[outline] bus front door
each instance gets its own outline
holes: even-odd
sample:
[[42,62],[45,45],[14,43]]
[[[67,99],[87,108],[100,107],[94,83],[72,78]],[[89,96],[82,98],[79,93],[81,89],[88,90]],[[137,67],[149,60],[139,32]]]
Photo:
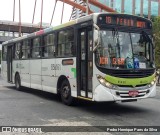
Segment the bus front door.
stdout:
[[78,93],[78,96],[92,99],[92,85],[93,67],[93,63],[92,46],[92,41],[93,36],[92,35],[92,31],[91,27],[87,27],[89,28],[84,28],[79,30],[78,33],[78,53],[77,70],[78,71],[77,74]]
[[12,48],[14,48],[12,46],[8,46],[7,51],[7,72],[8,82],[12,82],[12,50],[13,52]]

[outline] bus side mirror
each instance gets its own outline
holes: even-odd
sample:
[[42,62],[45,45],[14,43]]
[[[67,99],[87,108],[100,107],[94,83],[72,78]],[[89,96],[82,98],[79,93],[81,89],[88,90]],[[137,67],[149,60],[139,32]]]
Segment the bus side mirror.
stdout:
[[153,49],[157,48],[156,47],[156,45],[154,41],[152,43]]
[[160,73],[158,70],[156,73],[158,76]]
[[94,40],[94,44],[93,51],[94,53],[97,49],[100,43],[100,35],[99,28],[95,23],[94,25],[94,38],[93,36]]
[[154,33],[152,37],[152,41],[153,49],[157,48],[156,47],[156,45],[154,41],[156,40],[156,35]]

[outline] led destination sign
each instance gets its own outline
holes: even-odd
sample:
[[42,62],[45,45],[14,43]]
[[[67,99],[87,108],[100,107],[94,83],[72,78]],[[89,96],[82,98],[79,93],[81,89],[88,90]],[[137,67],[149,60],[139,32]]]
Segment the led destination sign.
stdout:
[[133,16],[121,15],[102,15],[98,17],[98,23],[99,25],[104,24],[115,25],[126,26],[133,27],[144,28],[151,29],[152,27],[151,22],[146,20],[145,19]]

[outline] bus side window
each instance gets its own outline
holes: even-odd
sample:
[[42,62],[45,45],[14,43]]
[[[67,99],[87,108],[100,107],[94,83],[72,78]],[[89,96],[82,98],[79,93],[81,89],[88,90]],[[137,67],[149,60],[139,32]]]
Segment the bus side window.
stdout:
[[76,50],[74,42],[74,31],[75,30],[71,29],[66,31],[67,35],[67,39],[66,43],[67,41],[66,46],[66,54],[68,54],[70,56],[75,56],[76,52]]
[[43,37],[43,42],[42,53],[42,57],[46,58],[51,57],[49,58],[54,57],[55,53],[55,34],[53,33],[51,34],[49,34]]
[[63,57],[68,57],[73,56],[77,53],[76,52],[74,41],[74,31],[72,27],[71,29],[63,30],[58,33],[58,56]]
[[40,44],[40,37],[36,37],[38,38],[34,38],[32,41],[32,58],[40,58],[41,57]]
[[26,40],[22,42],[22,48],[21,57],[22,59],[26,59],[29,58],[30,49],[29,42],[30,41]]
[[15,46],[15,59],[20,59],[20,51],[21,43],[16,43]]
[[2,49],[2,60],[5,61],[7,60],[7,46],[3,46]]

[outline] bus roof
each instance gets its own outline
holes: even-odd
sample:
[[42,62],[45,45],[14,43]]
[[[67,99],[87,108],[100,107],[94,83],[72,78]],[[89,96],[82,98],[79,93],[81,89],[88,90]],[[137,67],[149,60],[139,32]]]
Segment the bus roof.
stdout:
[[48,28],[38,31],[35,32],[21,37],[16,38],[3,42],[2,45],[4,45],[10,43],[19,41],[25,39],[40,35],[49,33],[49,32],[60,29],[65,27],[74,25],[75,24],[87,21],[92,20],[95,22],[97,21],[96,18],[98,15],[103,14],[118,15],[122,15],[133,16],[138,18],[142,18],[146,20],[147,22],[147,20],[149,21],[151,20],[146,19],[146,18],[133,15],[126,14],[116,13],[112,13],[103,12],[99,13],[95,13],[85,16],[82,17],[68,22],[66,23],[61,24],[57,26],[52,27],[54,26],[52,26]]

